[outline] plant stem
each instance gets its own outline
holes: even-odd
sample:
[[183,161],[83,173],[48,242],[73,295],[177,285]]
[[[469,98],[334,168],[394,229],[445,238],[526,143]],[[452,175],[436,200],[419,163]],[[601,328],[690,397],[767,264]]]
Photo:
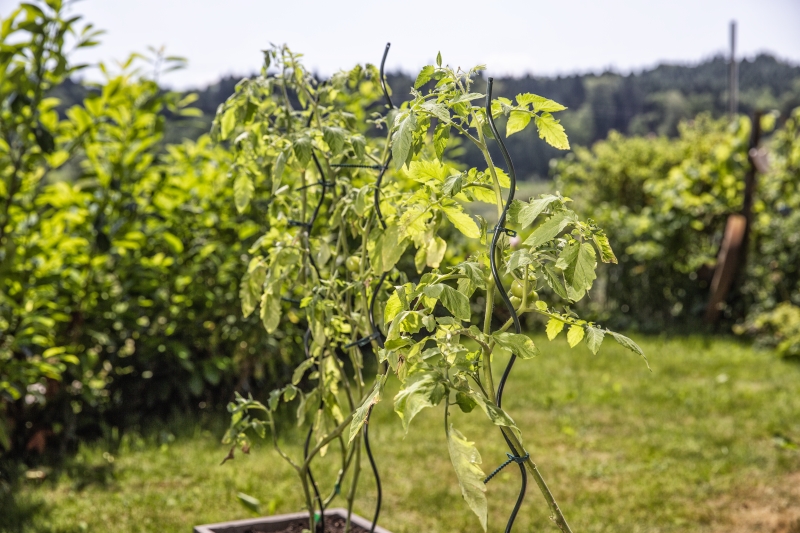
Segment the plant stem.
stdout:
[[480,140],[482,144],[481,149],[482,154],[492,177],[493,187],[495,193],[497,210],[498,222],[502,215],[504,202],[500,185],[496,170],[487,147],[485,138],[477,116],[473,110],[472,115],[477,125],[478,125],[477,129]]
[[356,450],[355,463],[353,469],[353,475],[350,488],[346,499],[347,503],[347,512],[345,528],[345,533],[349,533],[351,526],[351,516],[361,469],[361,435],[359,434],[354,440],[352,444]]
[[354,414],[352,411],[340,424],[320,441],[316,445],[309,453],[301,467],[301,471],[307,471],[309,467],[310,463],[313,458],[320,450],[334,439],[341,435],[345,429],[350,425]]
[[[563,533],[572,533],[572,532],[560,508],[554,498],[550,490],[538,469],[537,465],[528,457],[524,463],[527,469],[533,477],[547,503],[551,513],[550,517],[556,524]],[[524,449],[523,445],[514,433],[509,428],[501,427],[502,432],[513,445],[520,454]]]
[[310,492],[308,480],[308,470],[307,468],[302,471],[299,474],[303,488],[306,504],[309,514],[309,528],[312,532],[316,530],[315,525],[315,509]]
[[[491,324],[493,312],[495,287],[493,279],[487,280],[486,300],[483,331],[486,336],[491,335]],[[489,392],[490,398],[495,403],[495,390],[491,366],[491,351],[483,348],[483,369],[485,384]]]

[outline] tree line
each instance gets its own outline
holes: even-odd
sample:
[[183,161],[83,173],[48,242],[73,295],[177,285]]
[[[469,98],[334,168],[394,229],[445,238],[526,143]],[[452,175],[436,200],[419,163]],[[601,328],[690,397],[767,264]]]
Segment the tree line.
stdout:
[[[598,74],[581,74],[553,77],[527,75],[520,77],[495,77],[496,93],[511,97],[523,93],[545,94],[569,107],[563,114],[562,123],[570,135],[571,144],[579,146],[589,146],[607,137],[611,130],[630,135],[661,135],[673,138],[678,135],[678,124],[703,112],[719,118],[728,110],[728,60],[721,55],[693,65],[662,64],[653,68],[625,75],[609,71]],[[800,65],[796,65],[767,54],[761,54],[754,58],[742,60],[739,65],[739,112],[749,114],[756,109],[768,111],[777,110],[784,119],[794,107],[800,106]],[[178,143],[185,138],[194,140],[207,131],[219,105],[232,93],[241,77],[227,76],[206,87],[190,91],[197,94],[195,105],[204,115],[198,118],[168,117],[165,140]],[[520,175],[526,178],[546,178],[550,173],[550,160],[561,158],[564,154],[542,143],[531,143],[530,132],[509,139]],[[388,75],[389,85],[396,90],[395,99],[400,101],[412,99],[405,89],[413,85],[417,73],[396,72]],[[86,88],[73,80],[68,80],[55,91],[66,108],[83,100]],[[458,157],[466,166],[480,163],[481,155],[465,145]]]

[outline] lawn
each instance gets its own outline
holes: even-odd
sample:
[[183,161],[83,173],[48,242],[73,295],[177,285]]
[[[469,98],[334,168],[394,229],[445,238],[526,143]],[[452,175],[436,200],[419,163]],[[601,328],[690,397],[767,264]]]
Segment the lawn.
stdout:
[[[800,531],[800,366],[731,340],[696,338],[638,338],[652,366],[652,373],[639,358],[608,342],[595,357],[583,345],[571,351],[561,337],[553,343],[535,336],[544,355],[517,365],[503,403],[522,429],[528,449],[554,493],[575,532]],[[62,472],[28,473],[28,479],[15,490],[12,507],[6,500],[0,530],[14,531],[73,532],[83,531],[189,533],[192,525],[253,516],[237,499],[239,491],[259,499],[263,513],[298,511],[301,505],[292,474],[266,443],[224,465],[218,464],[227,451],[219,443],[219,431],[196,427],[145,438],[126,437],[113,456],[99,446],[86,446]],[[428,410],[415,419],[406,438],[388,399],[376,406],[371,435],[384,482],[384,503],[381,524],[396,533],[481,531],[477,520],[463,502],[448,457],[442,430],[442,409]],[[453,417],[455,426],[479,446],[487,473],[505,459],[505,450],[498,431],[479,416],[457,414]],[[518,470],[508,467],[488,485],[491,531],[502,531],[517,490]],[[555,531],[537,487],[532,484],[514,531]],[[369,517],[374,499],[374,483],[364,475],[356,512]],[[290,433],[282,437],[296,454],[300,434]],[[317,476],[329,481],[335,471],[319,468]]]

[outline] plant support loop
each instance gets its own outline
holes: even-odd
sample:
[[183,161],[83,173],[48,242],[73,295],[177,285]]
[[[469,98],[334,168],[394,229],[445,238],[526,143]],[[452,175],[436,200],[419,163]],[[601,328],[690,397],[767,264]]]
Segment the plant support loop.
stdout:
[[517,231],[513,230],[498,225],[493,228],[493,233],[499,231],[503,233],[504,233],[510,237],[514,237],[517,236]]
[[370,336],[363,337],[345,345],[345,349],[347,349],[356,346],[360,348],[365,346],[369,344],[373,340],[381,338],[380,332],[373,332]]
[[331,167],[338,168],[355,168],[366,169],[381,170],[387,168],[385,165],[374,165],[352,164],[332,164]]
[[507,466],[513,462],[521,464],[531,456],[527,453],[523,456],[517,456],[507,453],[508,460],[503,463],[487,476],[484,481],[484,484],[488,484],[489,481]]

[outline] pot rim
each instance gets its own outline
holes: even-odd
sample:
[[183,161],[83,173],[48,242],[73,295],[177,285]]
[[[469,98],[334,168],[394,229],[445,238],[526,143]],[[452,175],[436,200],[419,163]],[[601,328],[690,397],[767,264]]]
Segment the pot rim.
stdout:
[[[308,512],[298,512],[248,519],[244,519],[194,526],[193,533],[238,533],[239,529],[258,525],[277,524],[284,522],[289,522],[300,519],[308,518]],[[352,523],[368,530],[372,527],[372,522],[352,512],[351,517]],[[325,516],[336,516],[347,517],[347,510],[344,508],[325,509]],[[388,530],[377,525],[374,527],[374,533],[392,533]]]

